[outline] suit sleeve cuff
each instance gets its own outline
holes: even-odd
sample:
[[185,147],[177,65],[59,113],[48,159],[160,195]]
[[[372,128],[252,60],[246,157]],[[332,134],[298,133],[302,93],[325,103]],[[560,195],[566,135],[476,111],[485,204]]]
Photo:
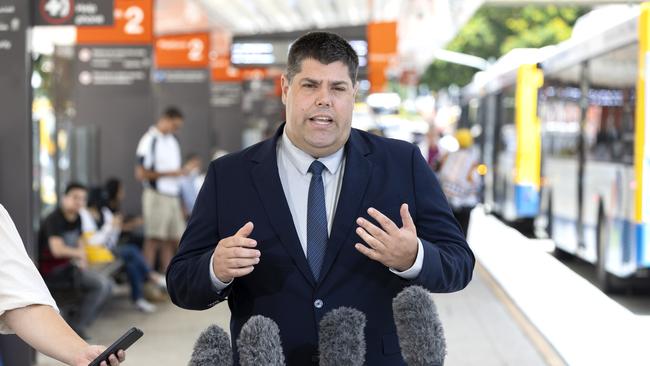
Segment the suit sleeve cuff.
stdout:
[[417,278],[420,273],[422,269],[424,257],[424,250],[422,242],[418,237],[418,250],[416,258],[414,264],[408,269],[404,271],[400,272],[390,267],[391,272],[405,279],[409,280]]
[[209,270],[211,280],[213,287],[214,290],[218,293],[220,293],[230,285],[234,280],[234,279],[228,282],[229,283],[224,283],[218,279],[214,271],[212,264],[214,260],[214,253],[213,253],[210,259],[210,263]]

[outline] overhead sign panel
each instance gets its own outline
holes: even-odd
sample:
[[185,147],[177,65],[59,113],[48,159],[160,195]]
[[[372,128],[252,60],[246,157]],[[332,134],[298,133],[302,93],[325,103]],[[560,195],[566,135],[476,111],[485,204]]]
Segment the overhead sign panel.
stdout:
[[34,17],[35,25],[65,25],[88,26],[108,26],[113,24],[114,0],[35,0],[36,4],[34,11]]
[[[278,33],[262,35],[238,36],[233,37],[231,48],[230,60],[232,65],[238,67],[285,67],[289,50],[292,42],[304,34],[304,32],[290,32],[286,33]],[[339,34],[348,41],[358,54],[361,71],[364,71],[367,64],[368,48],[368,44],[366,34],[366,28],[363,26],[354,26],[329,29],[323,31],[330,31]]]
[[112,26],[98,27],[79,27],[77,31],[77,44],[151,44],[153,37],[153,0],[115,0],[114,9],[114,22]]
[[155,42],[155,63],[157,68],[162,69],[168,69],[207,68],[209,65],[209,61],[210,39],[208,33],[198,33],[196,34],[170,35],[157,38]]

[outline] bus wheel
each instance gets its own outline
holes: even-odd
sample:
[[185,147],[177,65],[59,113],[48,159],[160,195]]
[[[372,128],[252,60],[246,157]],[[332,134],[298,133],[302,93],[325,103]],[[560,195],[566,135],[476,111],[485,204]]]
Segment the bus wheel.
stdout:
[[601,206],[597,227],[597,249],[596,270],[598,287],[605,293],[615,293],[618,289],[614,284],[614,276],[607,271],[606,266],[608,253],[607,238],[607,226],[604,214]]

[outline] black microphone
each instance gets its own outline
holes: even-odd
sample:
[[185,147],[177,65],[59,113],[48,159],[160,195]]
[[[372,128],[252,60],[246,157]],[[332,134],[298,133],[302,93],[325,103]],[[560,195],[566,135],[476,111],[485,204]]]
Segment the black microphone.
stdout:
[[228,334],[223,329],[216,325],[211,325],[201,334],[195,343],[192,355],[188,366],[233,366],[233,354],[231,346],[231,342]]
[[418,286],[409,286],[400,292],[393,300],[393,313],[397,330],[402,356],[409,366],[443,366],[446,354],[446,344],[443,327],[439,318],[435,304],[428,291]]
[[243,326],[241,330],[237,341],[237,345],[239,353],[239,361],[241,366],[257,366],[261,365],[270,366],[285,366],[285,361],[278,326],[272,319],[259,315],[257,315],[250,318]]
[[319,339],[319,366],[359,366],[363,365],[365,361],[366,345],[364,331],[366,323],[366,318],[363,313],[355,309],[347,307],[341,307],[327,313],[320,322]]

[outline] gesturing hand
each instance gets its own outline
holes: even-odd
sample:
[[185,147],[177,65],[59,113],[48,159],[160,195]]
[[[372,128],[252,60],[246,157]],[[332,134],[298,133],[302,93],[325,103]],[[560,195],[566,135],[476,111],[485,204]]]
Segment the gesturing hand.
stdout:
[[412,266],[416,259],[418,247],[418,242],[416,228],[408,210],[408,204],[401,204],[400,211],[403,225],[400,229],[396,224],[383,214],[374,208],[368,208],[368,214],[378,222],[381,227],[378,227],[367,220],[360,217],[356,221],[359,226],[355,232],[365,241],[368,246],[359,243],[355,244],[355,248],[370,259],[377,261],[385,265],[398,271],[404,271]]
[[230,282],[233,278],[245,276],[253,271],[254,267],[260,261],[260,251],[252,248],[256,247],[257,243],[254,239],[248,237],[252,232],[254,226],[252,222],[248,222],[243,226],[234,235],[220,240],[214,251],[213,269],[215,274],[219,280],[225,283]]

